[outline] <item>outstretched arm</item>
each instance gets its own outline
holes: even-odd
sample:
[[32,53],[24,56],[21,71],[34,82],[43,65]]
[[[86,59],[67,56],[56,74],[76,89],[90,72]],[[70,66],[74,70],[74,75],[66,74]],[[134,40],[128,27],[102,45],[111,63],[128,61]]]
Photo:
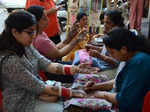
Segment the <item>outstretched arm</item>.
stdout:
[[118,64],[116,62],[112,57],[103,55],[99,52],[95,50],[90,50],[89,53],[89,55],[100,59],[106,62],[107,63],[112,67],[116,67]]

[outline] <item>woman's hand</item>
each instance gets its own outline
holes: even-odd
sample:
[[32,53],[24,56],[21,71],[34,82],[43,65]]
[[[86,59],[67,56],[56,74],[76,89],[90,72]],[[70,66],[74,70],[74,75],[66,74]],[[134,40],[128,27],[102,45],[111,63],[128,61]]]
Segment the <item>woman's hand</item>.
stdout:
[[98,89],[95,87],[97,87],[95,82],[91,81],[88,81],[83,87],[86,92],[88,92]]
[[73,25],[70,29],[68,33],[68,37],[70,38],[74,38],[78,33],[80,30],[80,25],[81,24],[77,23]]
[[100,52],[99,52],[96,50],[89,50],[88,52],[90,56],[94,57],[99,58]]
[[85,30],[81,30],[76,36],[76,38],[78,41],[82,41],[86,39],[86,35],[89,33]]
[[97,98],[106,99],[106,96],[107,92],[105,91],[96,91],[94,94],[95,97]]
[[84,64],[80,64],[78,67],[79,69],[79,73],[86,73],[84,74],[93,73],[97,73],[99,70],[99,68],[95,67],[91,67],[91,65],[86,63],[82,63]]
[[85,47],[88,52],[90,49],[94,49],[96,47],[91,44],[86,44]]
[[81,98],[85,97],[86,95],[86,93],[82,90],[72,90],[72,97]]

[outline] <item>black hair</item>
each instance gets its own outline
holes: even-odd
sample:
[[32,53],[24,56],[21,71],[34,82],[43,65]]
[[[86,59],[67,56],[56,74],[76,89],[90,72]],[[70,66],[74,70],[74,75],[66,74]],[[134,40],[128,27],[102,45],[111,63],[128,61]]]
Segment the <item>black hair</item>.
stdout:
[[21,33],[23,30],[35,24],[37,24],[35,16],[34,16],[28,12],[27,11],[19,10],[18,11],[12,12],[5,21],[5,28],[0,36],[0,51],[12,51],[16,53],[17,55],[21,57],[24,53],[25,55],[25,49],[23,45],[18,42],[17,41],[13,35],[12,34],[12,30],[13,28],[17,30],[17,31]]
[[[21,33],[23,30],[37,23],[36,20],[35,16],[34,16],[28,12],[26,11],[22,11],[22,10],[20,11],[16,11],[11,13],[5,21],[5,28],[0,36],[0,52],[2,53],[8,51],[14,52],[15,53],[20,57],[22,57],[25,52],[25,47],[17,41],[13,35],[12,34],[12,30],[13,28],[17,30],[17,31]],[[0,88],[3,89],[2,87],[1,80],[1,72],[0,74]]]
[[124,19],[122,15],[122,12],[120,10],[116,9],[111,9],[113,10],[107,10],[105,13],[105,15],[109,17],[109,18],[115,26],[122,27],[126,26],[124,24]]
[[79,12],[76,17],[76,22],[75,23],[79,22],[84,16],[87,16],[87,14],[83,12]]
[[126,47],[128,52],[140,51],[150,54],[150,41],[143,37],[140,37],[138,34],[138,36],[136,35],[132,32],[127,29],[121,28],[117,28],[113,29],[111,32],[110,31],[107,35],[103,40],[104,43],[107,47],[112,48],[118,50],[119,50],[124,46]]
[[44,7],[40,6],[38,6],[34,5],[36,6],[31,6],[26,10],[35,16],[37,21],[39,21],[41,18],[44,12]]
[[103,10],[99,18],[99,19],[101,22],[101,24],[104,24],[103,19],[104,21],[104,16],[106,11],[104,10]]

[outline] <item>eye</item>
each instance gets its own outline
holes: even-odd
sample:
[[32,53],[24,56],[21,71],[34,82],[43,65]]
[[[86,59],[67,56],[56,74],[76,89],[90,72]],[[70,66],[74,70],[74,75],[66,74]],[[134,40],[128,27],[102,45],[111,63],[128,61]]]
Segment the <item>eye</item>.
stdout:
[[29,35],[32,36],[36,34],[37,33],[36,30],[32,31],[24,31],[26,30],[22,31],[25,32]]

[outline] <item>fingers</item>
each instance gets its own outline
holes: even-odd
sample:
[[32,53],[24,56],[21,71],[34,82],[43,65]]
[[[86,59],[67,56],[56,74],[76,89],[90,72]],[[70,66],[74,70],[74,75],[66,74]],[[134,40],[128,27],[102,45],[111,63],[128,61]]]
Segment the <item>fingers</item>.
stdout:
[[86,92],[90,92],[88,91],[92,89],[92,88],[95,84],[96,83],[92,81],[88,81],[83,87]]
[[80,67],[79,69],[79,73],[92,74],[94,74],[98,72],[99,70],[100,72],[100,69],[96,67],[91,67],[83,66],[85,67]]
[[91,67],[91,64],[87,63],[82,63],[79,65],[79,68],[83,69],[81,68],[86,68]]

